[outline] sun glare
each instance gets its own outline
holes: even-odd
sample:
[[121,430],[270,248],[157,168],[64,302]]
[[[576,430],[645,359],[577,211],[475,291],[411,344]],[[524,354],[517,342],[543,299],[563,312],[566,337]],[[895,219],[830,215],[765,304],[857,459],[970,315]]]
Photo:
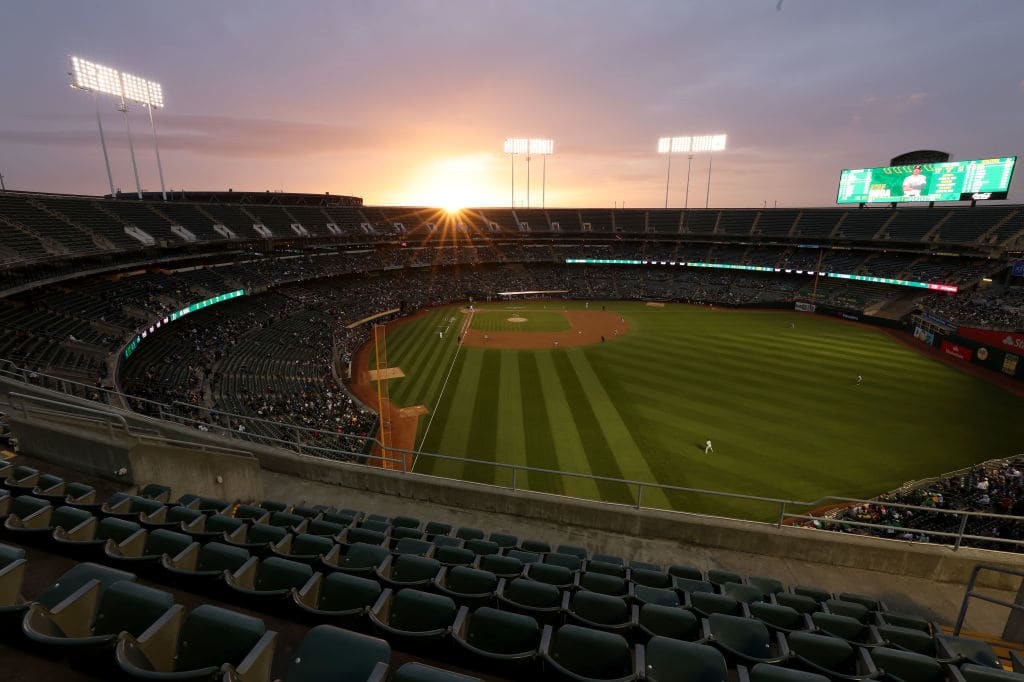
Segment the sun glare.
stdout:
[[450,215],[468,207],[493,205],[505,199],[507,191],[501,183],[501,177],[489,155],[473,155],[433,161],[419,169],[401,203],[432,206],[443,209]]

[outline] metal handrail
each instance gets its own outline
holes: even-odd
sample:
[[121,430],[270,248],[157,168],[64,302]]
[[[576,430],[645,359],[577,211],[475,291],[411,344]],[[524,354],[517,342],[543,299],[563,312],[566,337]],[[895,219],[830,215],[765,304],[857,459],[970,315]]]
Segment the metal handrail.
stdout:
[[[889,532],[901,527],[884,524],[835,519],[787,512],[787,508],[814,508],[832,504],[881,506],[934,513],[959,520],[957,533],[919,529],[906,529],[918,533],[926,533],[931,536],[956,538],[953,547],[955,552],[967,540],[1019,545],[1024,541],[966,534],[968,518],[981,518],[1001,521],[1024,522],[1024,516],[1014,516],[964,510],[949,510],[904,503],[833,496],[826,496],[810,501],[803,501],[703,489],[564,471],[388,447],[372,436],[357,436],[218,411],[207,407],[180,402],[170,405],[147,399],[124,395],[129,405],[136,401],[154,406],[159,419],[196,427],[205,423],[212,434],[272,445],[306,456],[335,461],[375,462],[398,465],[397,470],[409,475],[413,473],[407,465],[406,455],[485,466],[495,470],[511,471],[511,485],[496,486],[517,491],[520,472],[619,484],[627,488],[636,487],[636,498],[627,505],[637,510],[649,509],[675,513],[691,513],[643,505],[643,494],[645,490],[693,494],[763,503],[779,507],[775,525],[779,529],[787,519],[813,520],[828,524],[841,524]],[[211,425],[179,413],[175,408],[201,411],[210,415],[224,416],[237,421],[264,424],[285,433],[317,433],[342,440],[358,440],[378,447],[383,456],[278,438],[250,431],[240,432],[218,425]],[[0,373],[31,385],[28,371],[4,359],[0,364]],[[113,395],[112,391],[36,372],[36,377]],[[107,406],[109,412],[97,411],[102,414],[117,414],[121,410]],[[605,500],[594,500],[599,503],[621,506],[626,505]],[[420,476],[447,479],[433,474],[415,473]]]
[[974,586],[979,573],[984,570],[1016,576],[1024,578],[1024,570],[1019,570],[988,564],[976,564],[973,568],[961,605],[955,625],[952,632],[953,636],[959,636],[964,622],[969,603],[972,598],[1006,607],[1014,611],[1024,611],[1024,604],[1009,602],[974,591]]

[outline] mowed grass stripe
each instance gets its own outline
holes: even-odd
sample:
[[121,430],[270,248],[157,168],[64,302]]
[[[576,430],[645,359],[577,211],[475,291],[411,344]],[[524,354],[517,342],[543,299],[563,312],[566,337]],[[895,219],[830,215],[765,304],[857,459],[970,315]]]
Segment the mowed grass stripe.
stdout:
[[[456,362],[452,367],[446,391],[447,399],[440,400],[433,414],[420,419],[420,432],[417,439],[423,438],[418,448],[422,452],[465,456],[465,451],[450,450],[446,452],[442,447],[442,442],[447,431],[447,423],[453,419],[458,420],[460,414],[463,421],[471,416],[471,408],[467,411],[464,405],[455,398],[455,387],[460,384],[467,362]],[[418,457],[417,470],[425,473],[456,478],[461,478],[463,467],[459,462],[435,459],[428,457]],[[424,434],[423,430],[428,421],[431,428]],[[447,391],[453,391],[449,396]]]
[[[499,372],[498,385],[495,389],[497,394],[497,407],[495,431],[496,437],[494,453],[496,462],[521,465],[527,465],[527,446],[526,441],[527,427],[524,415],[520,366],[520,353],[513,351],[492,351],[499,361]],[[516,486],[529,487],[528,475],[524,473],[517,476]],[[503,482],[512,475],[503,469],[498,478]]]
[[[538,351],[533,354],[536,359],[543,404],[548,413],[551,434],[554,447],[539,466],[547,469],[584,474],[593,474],[581,437],[581,433],[570,404],[578,399],[577,395],[568,396],[557,372],[552,351]],[[560,477],[565,494],[592,499],[601,499],[598,486],[593,480],[571,477]]]
[[[473,401],[474,406],[469,425],[467,457],[475,460],[496,461],[499,399],[500,373],[500,351],[480,350],[481,359]],[[496,483],[499,479],[495,468],[487,465],[467,463],[464,476],[471,480],[487,483]],[[511,480],[510,474],[501,477],[502,481]]]
[[[518,389],[510,389],[508,400],[512,401],[513,391],[520,401],[524,429],[523,433],[524,459],[526,465],[534,468],[551,469],[558,469],[559,465],[554,437],[554,432],[542,386],[537,354],[530,352],[509,352],[504,355],[516,358],[519,371],[520,385]],[[554,475],[528,473],[522,485],[532,490],[557,494],[565,494],[564,478]],[[503,381],[502,388],[504,392],[505,386]]]
[[[588,394],[579,378],[566,352],[554,352],[552,356],[553,363],[565,394],[572,397],[568,404],[583,449],[581,454],[587,458],[590,470],[594,475],[611,478],[621,479],[625,478],[612,445],[606,438],[599,420],[595,413]],[[596,481],[601,500],[620,503],[629,503],[634,499],[628,486],[607,481]]]

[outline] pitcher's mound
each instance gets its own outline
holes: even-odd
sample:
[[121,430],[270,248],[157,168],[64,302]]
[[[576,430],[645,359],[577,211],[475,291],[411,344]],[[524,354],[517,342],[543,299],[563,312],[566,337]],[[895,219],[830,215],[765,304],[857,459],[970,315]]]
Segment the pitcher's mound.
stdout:
[[506,319],[508,320],[506,321],[513,323],[524,323],[528,321],[527,318],[521,317],[511,317]]
[[405,377],[404,373],[399,367],[392,367],[379,370],[369,370],[369,377],[371,381],[375,381],[396,378],[401,378]]

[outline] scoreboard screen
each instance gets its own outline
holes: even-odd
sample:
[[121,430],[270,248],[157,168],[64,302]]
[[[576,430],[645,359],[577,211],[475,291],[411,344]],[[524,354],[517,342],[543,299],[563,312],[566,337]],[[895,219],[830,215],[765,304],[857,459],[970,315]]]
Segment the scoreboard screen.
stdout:
[[849,170],[843,170],[840,179],[837,203],[872,203],[988,200],[1006,199],[1017,156],[999,158]]

